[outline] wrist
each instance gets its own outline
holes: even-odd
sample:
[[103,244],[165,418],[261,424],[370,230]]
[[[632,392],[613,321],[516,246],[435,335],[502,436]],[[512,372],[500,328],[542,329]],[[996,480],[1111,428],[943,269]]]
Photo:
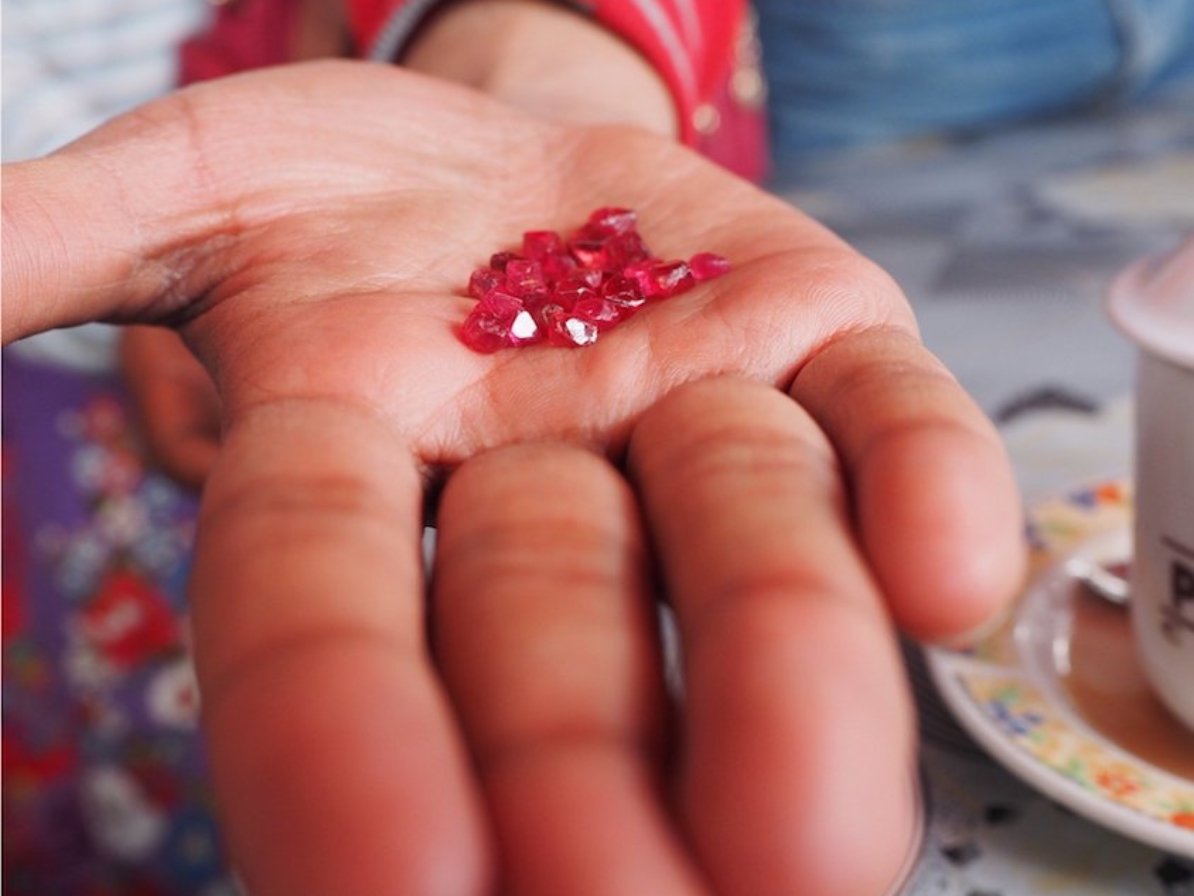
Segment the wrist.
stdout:
[[448,5],[427,23],[404,55],[401,62],[411,69],[467,85],[528,112],[552,119],[580,123],[618,123],[632,125],[673,137],[677,131],[676,111],[669,90],[660,75],[636,50],[593,20],[550,0],[466,0]]

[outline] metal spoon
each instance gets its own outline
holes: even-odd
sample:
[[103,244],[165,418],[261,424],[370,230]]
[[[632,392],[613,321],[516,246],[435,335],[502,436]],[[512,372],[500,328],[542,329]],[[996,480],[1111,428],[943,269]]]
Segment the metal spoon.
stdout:
[[1084,558],[1075,558],[1070,565],[1071,574],[1080,581],[1095,595],[1117,606],[1127,607],[1130,602],[1130,583],[1126,578],[1101,564]]

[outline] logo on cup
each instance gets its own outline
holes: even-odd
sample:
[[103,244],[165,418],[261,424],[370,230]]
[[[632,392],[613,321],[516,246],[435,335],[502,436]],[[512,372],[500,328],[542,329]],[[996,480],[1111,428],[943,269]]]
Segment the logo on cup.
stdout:
[[[1184,634],[1194,633],[1194,565],[1182,559],[1175,558],[1170,561],[1170,592],[1168,604],[1161,608],[1162,630],[1167,639],[1176,646]],[[1194,561],[1194,550],[1169,537],[1164,537],[1161,542],[1171,550]]]

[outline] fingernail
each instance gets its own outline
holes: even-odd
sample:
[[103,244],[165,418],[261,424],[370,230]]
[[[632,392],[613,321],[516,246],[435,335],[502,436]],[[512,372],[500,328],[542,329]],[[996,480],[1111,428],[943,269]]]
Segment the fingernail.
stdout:
[[933,641],[937,645],[951,650],[962,651],[968,650],[987,640],[997,633],[1010,621],[1012,608],[1008,607],[1001,610],[970,630],[957,635],[947,636]]

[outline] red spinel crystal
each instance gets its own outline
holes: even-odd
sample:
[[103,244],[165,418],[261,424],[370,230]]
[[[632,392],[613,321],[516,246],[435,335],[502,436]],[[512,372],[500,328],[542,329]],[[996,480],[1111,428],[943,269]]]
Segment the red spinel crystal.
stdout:
[[634,313],[633,309],[626,306],[620,306],[608,300],[596,295],[590,295],[577,301],[572,309],[572,313],[575,317],[593,324],[599,331],[608,330],[625,318]]
[[611,237],[605,244],[607,263],[610,269],[619,270],[630,264],[650,258],[650,252],[644,241],[638,233],[633,231]]
[[730,268],[728,260],[717,254],[709,252],[701,252],[692,256],[688,263],[690,269],[696,281],[700,282],[720,276],[728,272]]
[[604,298],[613,303],[627,308],[636,309],[645,303],[645,299],[639,290],[635,282],[622,275],[614,275],[604,282],[601,289],[601,293]]
[[680,261],[657,263],[650,269],[646,287],[643,291],[648,299],[657,298],[668,298],[690,289],[695,283],[695,279],[686,262]]
[[567,310],[571,310],[577,301],[589,297],[593,297],[598,295],[597,291],[582,277],[574,276],[557,283],[552,294],[552,300]]
[[544,275],[549,283],[555,283],[572,275],[578,268],[577,261],[567,254],[555,254],[544,257],[541,262]]
[[508,345],[507,338],[508,329],[507,325],[482,312],[477,307],[466,318],[461,327],[460,338],[468,347],[479,353],[492,353]]
[[523,308],[523,302],[517,297],[499,290],[492,290],[478,303],[476,311],[483,315],[494,319],[507,325]]
[[558,306],[547,311],[545,315],[547,327],[547,337],[551,344],[572,347],[581,347],[594,343],[598,337],[597,327],[592,322],[581,320]]
[[509,261],[520,258],[517,254],[512,252],[499,252],[492,255],[489,262],[489,266],[495,270],[504,272]]
[[477,299],[481,299],[491,291],[504,284],[505,279],[501,273],[490,268],[479,268],[474,270],[470,278],[467,291],[470,296]]
[[628,233],[635,230],[637,223],[637,215],[633,210],[619,207],[604,207],[591,212],[586,227],[596,234],[603,236],[610,236]]
[[588,268],[603,269],[606,265],[606,258],[605,243],[601,240],[586,236],[579,236],[570,240],[569,249],[572,256],[581,266]]
[[523,297],[546,291],[546,283],[541,266],[538,261],[523,259],[513,259],[508,262],[505,270],[506,284],[509,291],[518,296]]
[[559,234],[554,231],[529,231],[524,233],[522,248],[524,257],[540,261],[549,256],[560,254],[563,250],[563,244]]

